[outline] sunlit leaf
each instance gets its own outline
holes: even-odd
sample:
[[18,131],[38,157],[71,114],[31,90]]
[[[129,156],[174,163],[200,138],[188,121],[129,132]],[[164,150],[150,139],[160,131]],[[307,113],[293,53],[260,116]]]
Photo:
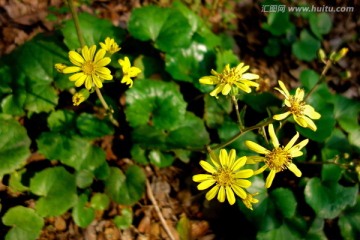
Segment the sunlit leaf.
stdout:
[[95,217],[95,213],[94,209],[90,208],[86,206],[87,202],[87,196],[84,194],[83,194],[78,197],[78,200],[74,207],[72,211],[72,216],[74,220],[77,225],[84,228],[88,226],[94,219]]

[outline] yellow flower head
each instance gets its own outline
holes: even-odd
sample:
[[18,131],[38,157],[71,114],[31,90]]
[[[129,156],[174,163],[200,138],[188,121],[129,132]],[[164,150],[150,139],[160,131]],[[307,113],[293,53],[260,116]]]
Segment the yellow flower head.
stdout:
[[253,194],[247,193],[247,197],[244,199],[242,199],[242,201],[247,208],[251,210],[253,210],[252,204],[254,203],[258,203],[260,201],[257,199],[253,197],[259,194],[258,192],[257,192]]
[[112,54],[119,51],[121,49],[115,41],[114,39],[108,37],[106,38],[104,43],[100,42],[100,44],[101,48],[110,53],[111,54]]
[[69,51],[69,60],[76,66],[70,66],[63,69],[63,73],[69,74],[70,73],[76,73],[69,77],[69,81],[75,81],[75,86],[79,87],[85,83],[85,87],[89,90],[95,86],[99,88],[103,87],[102,80],[112,80],[113,77],[109,69],[104,66],[108,65],[111,61],[110,57],[105,57],[106,51],[102,49],[96,52],[96,46],[94,45],[89,48],[87,46],[83,47],[81,51],[81,55],[75,51]]
[[218,202],[224,202],[226,198],[232,206],[235,202],[235,197],[234,193],[244,200],[247,196],[247,192],[242,188],[247,188],[251,186],[251,182],[244,179],[253,176],[254,171],[250,169],[240,170],[245,164],[247,159],[246,157],[242,157],[236,160],[236,152],[234,149],[230,150],[229,155],[225,149],[220,149],[219,159],[216,155],[211,155],[212,164],[202,160],[201,159],[200,164],[209,174],[198,174],[193,176],[193,181],[201,183],[197,187],[200,191],[208,188],[215,184],[206,194],[206,199],[209,200],[213,199],[217,195]]
[[294,119],[296,123],[302,127],[309,128],[314,131],[318,130],[312,119],[320,119],[321,115],[317,112],[315,110],[312,106],[308,105],[304,100],[304,90],[299,88],[296,89],[295,95],[291,95],[285,86],[283,82],[279,80],[279,84],[282,89],[274,88],[277,90],[283,95],[285,96],[284,104],[288,107],[287,112],[280,114],[274,115],[272,119],[278,120],[282,120],[292,114]]
[[255,175],[261,173],[266,169],[269,168],[270,172],[266,179],[266,184],[265,182],[266,189],[270,187],[272,183],[276,173],[288,169],[294,173],[297,177],[301,177],[302,173],[292,161],[292,158],[300,156],[304,154],[300,151],[310,140],[306,139],[294,146],[295,143],[299,137],[299,133],[296,134],[288,143],[285,147],[280,146],[279,142],[275,134],[274,128],[272,124],[269,124],[268,130],[274,149],[270,151],[256,143],[251,141],[245,141],[246,146],[253,151],[265,155],[264,157],[252,156],[247,157],[248,159],[248,163],[252,163],[264,161],[265,165],[254,172]]
[[250,73],[245,73],[249,68],[249,66],[244,66],[244,63],[240,63],[237,67],[231,68],[229,64],[226,65],[224,70],[220,73],[218,73],[214,70],[211,70],[211,74],[214,76],[206,76],[199,78],[199,82],[203,84],[216,85],[215,89],[209,94],[218,98],[217,96],[220,92],[224,95],[228,95],[233,88],[233,92],[237,92],[237,88],[247,93],[251,93],[251,87],[257,87],[260,85],[252,80],[258,79],[260,77],[256,74]]
[[121,83],[124,83],[131,86],[128,86],[131,88],[133,84],[133,80],[130,78],[135,77],[140,73],[141,73],[141,69],[140,69],[136,67],[131,67],[131,65],[130,61],[128,57],[125,57],[124,60],[120,59],[118,61],[121,67],[122,67],[123,77],[121,81]]
[[78,106],[79,105],[86,100],[87,100],[90,94],[88,90],[86,89],[81,89],[80,91],[74,94],[72,98],[73,104],[74,106]]
[[63,71],[67,66],[64,64],[60,63],[56,63],[55,66],[55,68],[58,72],[63,73]]

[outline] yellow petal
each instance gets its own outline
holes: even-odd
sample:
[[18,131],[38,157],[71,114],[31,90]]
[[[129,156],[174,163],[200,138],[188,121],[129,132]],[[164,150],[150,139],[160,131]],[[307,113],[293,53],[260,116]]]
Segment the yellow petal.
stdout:
[[112,60],[108,57],[106,57],[101,59],[94,64],[96,64],[96,68],[100,68],[105,66],[109,64],[111,61]]
[[268,130],[272,143],[275,148],[278,148],[279,146],[279,142],[275,133],[274,129],[273,124],[269,124],[268,129]]
[[247,157],[245,156],[242,157],[237,159],[230,168],[232,169],[230,170],[236,171],[238,170],[245,165],[247,161]]
[[220,84],[218,85],[217,85],[215,89],[211,92],[210,91],[210,96],[215,96],[217,99],[218,92],[219,94],[222,90],[224,86],[224,84]]
[[314,131],[318,130],[317,129],[317,128],[314,122],[309,118],[305,116],[303,116],[303,118],[306,122],[308,127],[309,128]]
[[228,166],[232,169],[233,169],[233,165],[235,162],[236,155],[236,151],[235,149],[231,149],[228,156]]
[[279,79],[278,83],[280,87],[284,93],[285,96],[288,97],[290,96],[290,94],[283,82],[280,80]]
[[236,184],[232,184],[232,186],[231,186],[236,195],[238,195],[240,198],[245,199],[247,195],[244,189],[243,189],[238,185],[235,183]]
[[222,90],[222,94],[224,95],[228,95],[231,90],[231,85],[229,84],[225,84],[225,85]]
[[258,83],[248,80],[241,79],[241,83],[242,83],[250,87],[257,87],[260,85]]
[[85,89],[86,87],[89,91],[93,86],[93,81],[91,76],[87,76],[87,78],[85,80]]
[[80,67],[74,66],[69,66],[71,67],[67,67],[63,69],[63,73],[67,74],[72,73],[78,72],[82,70]]
[[194,175],[192,178],[193,181],[196,182],[201,182],[207,180],[213,179],[213,176],[209,174],[196,174],[198,175]]
[[94,58],[94,57],[96,50],[96,45],[93,45],[89,48],[90,60],[93,60]]
[[128,74],[129,74],[130,77],[136,77],[140,72],[141,74],[141,69],[140,69],[136,67],[131,67]]
[[299,102],[303,101],[304,97],[305,94],[303,89],[297,88],[295,93],[295,97]]
[[85,61],[90,61],[93,59],[91,58],[90,57],[90,52],[87,46],[84,46],[81,51],[82,55],[83,56]]
[[284,149],[286,151],[287,151],[292,148],[295,143],[299,137],[299,133],[297,132],[295,136],[288,142]]
[[244,63],[240,63],[236,66],[235,71],[238,72],[240,74],[242,74],[247,71],[250,67],[251,66],[246,65],[248,66],[244,66]]
[[[111,62],[111,59],[108,57],[104,58],[105,54],[106,54],[106,50],[102,49],[98,49],[100,50],[96,53],[94,61],[95,64],[100,66],[104,66],[106,65]],[[105,64],[105,65],[101,65],[104,64]]]
[[81,77],[83,76],[87,76],[82,72],[78,73],[76,73],[70,76],[69,79],[71,81],[75,81]]
[[240,179],[236,181],[236,184],[241,187],[243,188],[247,188],[251,186],[252,183],[250,182],[252,181]]
[[210,179],[206,180],[202,182],[197,186],[198,190],[203,190],[208,188],[213,185],[216,181],[213,179]]
[[201,160],[200,163],[200,164],[203,168],[204,170],[212,174],[216,172],[216,170],[212,165],[205,161]]
[[88,76],[84,74],[82,76],[75,81],[75,86],[78,87],[84,84],[85,81]]
[[78,53],[74,51],[70,51],[69,54],[69,58],[72,63],[77,66],[81,66],[85,61],[82,56]]
[[227,185],[225,190],[226,192],[226,197],[230,205],[233,205],[235,202],[236,201],[233,190],[228,186]]
[[245,140],[245,145],[251,150],[258,153],[262,154],[266,154],[270,152],[270,151],[256,143],[248,140],[246,142]]
[[218,193],[218,194],[217,198],[219,202],[224,202],[225,200],[225,188],[222,186],[220,186]]
[[296,149],[296,150],[300,150],[308,144],[309,140],[310,139],[305,139],[299,143],[291,148],[290,151]]
[[306,128],[308,125],[306,121],[303,117],[304,116],[299,116],[293,115],[293,117],[296,123],[302,127]]
[[130,61],[128,57],[125,57],[124,60],[120,59],[118,61],[121,66],[123,70],[123,71],[129,69],[131,66]]
[[210,188],[212,189],[208,191],[205,196],[208,201],[212,200],[216,195],[218,193],[219,187],[220,186],[216,185],[212,188]]
[[269,174],[266,179],[266,183],[265,186],[266,188],[270,188],[274,179],[276,172],[275,170],[271,170]]
[[265,158],[261,156],[247,156],[247,159],[246,164],[256,164],[256,163],[264,161]]
[[236,173],[235,176],[237,178],[248,178],[254,175],[254,171],[251,169],[244,169],[246,170],[242,170]]
[[202,84],[206,84],[211,85],[218,84],[218,82],[219,82],[217,77],[211,76],[203,76],[205,77],[201,77],[199,80],[200,83]]
[[225,149],[221,149],[220,152],[219,159],[220,157],[220,162],[223,167],[225,166],[229,166],[228,155],[226,150]]
[[259,79],[259,75],[250,73],[246,73],[242,75],[242,78],[249,80]]
[[92,76],[93,80],[93,84],[94,83],[96,87],[101,88],[102,88],[103,85],[101,80],[95,75]]
[[273,119],[276,120],[280,121],[286,118],[290,115],[290,112],[289,111],[281,114],[277,114],[273,116]]
[[247,85],[240,82],[234,82],[235,85],[241,90],[247,93],[250,93],[251,92],[251,88]]
[[301,177],[302,173],[301,172],[297,167],[295,164],[291,163],[288,167],[289,170],[294,173],[297,177]]
[[308,105],[305,105],[304,108],[304,114],[308,116],[312,119],[315,119],[316,120],[321,118],[321,115],[317,112],[315,110],[312,106]]
[[265,171],[268,167],[269,166],[265,165],[263,166],[259,169],[255,171],[254,170],[254,175],[257,175]]

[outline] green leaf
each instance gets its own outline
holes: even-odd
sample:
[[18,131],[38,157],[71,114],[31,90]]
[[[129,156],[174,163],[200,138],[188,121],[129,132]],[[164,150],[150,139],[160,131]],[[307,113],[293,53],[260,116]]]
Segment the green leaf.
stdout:
[[322,39],[322,35],[329,33],[331,29],[332,25],[332,20],[329,14],[324,12],[323,13],[315,14],[311,15],[309,19],[310,27],[310,28],[315,35],[320,39]]
[[25,164],[26,160],[30,155],[29,147],[31,142],[27,134],[26,129],[22,126],[16,121],[11,119],[6,120],[0,118],[0,176],[10,173],[19,168]]
[[126,117],[132,127],[137,127],[141,125],[149,124],[154,126],[159,129],[172,129],[183,121],[186,108],[186,103],[183,98],[176,85],[172,83],[152,80],[140,80],[133,87],[126,92],[127,107],[125,111]]
[[230,100],[226,98],[221,98],[217,99],[207,94],[204,97],[205,106],[204,117],[206,124],[209,128],[216,128],[220,127],[223,123],[226,115],[230,113],[232,109],[232,105]]
[[58,98],[56,90],[50,85],[42,84],[31,83],[29,87],[27,89],[27,94],[26,101],[24,107],[29,111],[37,113],[44,112],[49,112],[54,109],[58,103]]
[[359,153],[360,147],[360,128],[357,129],[350,133],[348,137],[349,141],[350,144],[356,147],[357,147]]
[[256,234],[256,239],[261,240],[273,240],[284,239],[299,240],[303,239],[299,231],[296,230],[292,225],[285,222],[284,224],[283,224],[279,227],[266,232],[258,232],[257,236]]
[[53,132],[61,132],[65,134],[71,135],[75,132],[75,128],[74,130],[76,116],[75,112],[68,110],[57,110],[59,111],[55,111],[50,114],[47,120],[48,126]]
[[239,64],[240,60],[236,54],[230,49],[226,50],[218,49],[220,50],[216,51],[216,70],[217,72],[221,72],[225,67],[228,64],[230,64],[230,66],[236,66]]
[[281,13],[283,12],[270,12],[268,16],[267,17],[267,23],[263,23],[262,28],[270,32],[275,36],[279,36],[285,34],[290,27],[291,29],[291,25],[294,25],[290,22],[289,17],[289,13],[287,12]]
[[331,137],[327,138],[324,146],[321,151],[323,160],[328,160],[336,158],[345,153],[350,153],[351,151],[351,147],[347,138],[347,136],[339,129],[337,128],[332,131]]
[[12,227],[5,237],[6,240],[12,240],[16,239],[27,240],[34,240],[38,238],[42,229],[44,225],[44,220],[32,209],[21,206],[16,206],[11,208],[6,212],[2,218],[3,223],[7,226]]
[[320,48],[321,44],[320,45],[320,41],[315,38],[305,29],[301,31],[300,35],[300,39],[293,44],[292,47],[292,52],[299,60],[310,61],[314,60],[317,56],[317,52]]
[[5,62],[0,61],[0,66],[1,64],[0,71],[0,77],[1,81],[0,82],[0,99],[1,99],[3,95],[11,93],[12,90],[10,86],[12,79],[11,71],[9,66],[5,65]]
[[256,111],[262,113],[266,113],[268,108],[269,108],[275,105],[279,105],[280,107],[281,101],[272,94],[267,92],[266,92],[258,94],[259,93],[242,94],[239,99],[243,101]]
[[313,88],[316,84],[318,82],[319,78],[320,77],[318,73],[313,70],[309,69],[305,69],[307,70],[303,70],[300,74],[300,79],[301,83],[305,89],[309,90]]
[[322,167],[321,176],[323,182],[329,182],[329,183],[333,182],[337,183],[340,179],[344,171],[343,169],[336,165],[327,164],[329,165],[324,164]]
[[133,216],[132,209],[130,208],[125,208],[121,210],[121,215],[119,216],[120,215],[115,216],[114,220],[113,220],[115,224],[118,228],[123,230],[128,229],[131,225],[133,220]]
[[155,42],[155,47],[163,51],[168,52],[176,48],[186,47],[190,44],[190,40],[192,36],[192,29],[187,18],[184,17],[181,12],[175,9],[167,8],[163,8],[156,6],[145,6],[147,7],[137,8],[133,10],[130,18],[128,28],[131,35],[140,40],[145,41],[151,40]]
[[145,188],[145,183],[146,177],[142,169],[135,165],[131,165],[124,174],[120,169],[113,167],[111,169],[109,178],[105,182],[105,192],[116,202],[120,204],[127,205],[131,205],[136,203],[142,196],[144,192]]
[[266,55],[271,57],[275,57],[279,55],[281,51],[281,47],[280,40],[276,38],[269,38],[267,44],[264,49],[264,51]]
[[[95,16],[91,15],[87,13],[79,13],[79,22],[84,39],[87,46],[95,45],[99,46],[99,42],[104,42],[107,37],[114,38],[115,42],[120,45],[126,35],[124,30],[118,27],[115,27],[109,20],[101,19]],[[64,41],[68,48],[72,50],[80,48],[80,44],[76,34],[75,35],[76,31],[75,27],[74,22],[71,18],[70,20],[66,21],[64,25],[61,29],[64,36]]]
[[339,123],[342,128],[347,132],[350,133],[355,130],[359,127],[358,119],[360,110],[360,103],[357,101],[350,99],[347,98],[340,95],[335,95],[332,99],[334,103],[334,114],[335,118]]
[[86,208],[87,200],[87,196],[84,194],[83,194],[78,197],[78,200],[74,207],[72,211],[72,216],[74,220],[77,225],[83,228],[87,227],[94,219],[95,217],[95,213],[94,209],[87,207]]
[[189,220],[184,213],[183,215],[182,213],[181,217],[176,226],[176,229],[179,234],[180,240],[184,240],[191,239],[191,225]]
[[40,216],[46,217],[47,216],[58,216],[64,213],[71,207],[75,204],[77,199],[76,190],[75,177],[67,171],[62,167],[56,167],[52,168],[48,168],[40,172],[36,173],[34,177],[30,181],[30,188],[31,192],[37,195],[41,196],[37,201],[35,207]]
[[90,186],[92,184],[94,176],[92,172],[88,170],[81,170],[77,172],[76,173],[76,183],[77,187],[82,188],[86,188]]
[[69,137],[53,132],[43,132],[37,140],[37,144],[39,149],[39,152],[45,155],[47,159],[54,160],[60,160],[62,163],[72,167],[78,170],[86,170],[94,171],[98,167],[105,162],[105,152],[101,148],[94,146],[89,142],[81,138],[75,136],[73,137]]
[[82,136],[86,137],[87,138],[95,138],[102,137],[107,135],[111,135],[114,133],[114,129],[112,125],[105,120],[104,119],[102,120],[98,118],[91,114],[86,113],[82,113],[76,120],[76,125],[80,132]]
[[295,214],[297,203],[296,199],[292,191],[288,189],[284,188],[278,188],[274,190],[273,190],[270,195],[279,210],[284,217],[289,218],[293,217]]
[[95,178],[99,179],[100,180],[104,180],[108,178],[110,174],[110,168],[107,162],[105,161],[93,171],[95,176]]
[[337,217],[345,208],[346,206],[350,206],[355,203],[358,192],[358,186],[350,187],[344,187],[336,183],[330,182],[323,182],[318,178],[311,178],[307,183],[305,189],[305,198],[306,202],[310,205],[317,215],[319,217],[332,219]]
[[101,210],[101,211],[105,210],[109,207],[110,201],[109,197],[105,194],[101,193],[97,193],[93,195],[90,202],[91,207],[95,209],[96,210]]
[[148,165],[148,160],[146,156],[146,151],[137,144],[134,144],[131,149],[131,156],[133,160],[140,164],[146,165],[147,163]]
[[170,154],[161,152],[162,151],[157,150],[153,150],[149,153],[148,157],[151,163],[158,167],[162,168],[163,167],[170,167],[174,160],[174,156]]
[[10,174],[9,185],[11,191],[16,192],[23,192],[28,190],[28,187],[24,186],[22,182],[21,183],[22,177],[22,176],[26,171],[27,170],[23,169],[19,171],[15,171]]
[[338,224],[340,228],[341,236],[342,234],[343,239],[354,240],[359,239],[360,237],[360,224],[359,226],[360,218],[360,198],[358,195],[356,205],[352,207],[346,209],[343,214],[339,218]]

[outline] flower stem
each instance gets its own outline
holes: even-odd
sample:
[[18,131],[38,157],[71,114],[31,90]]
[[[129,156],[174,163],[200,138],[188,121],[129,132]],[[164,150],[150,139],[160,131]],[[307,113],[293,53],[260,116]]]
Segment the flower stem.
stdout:
[[235,108],[236,113],[239,127],[240,128],[240,132],[244,129],[244,125],[241,118],[239,110],[238,102],[237,101],[236,96],[233,95],[232,97],[231,95],[231,99]]
[[266,126],[274,121],[272,118],[268,118],[253,126],[247,127],[249,128],[244,128],[243,131],[241,131],[235,135],[227,141],[223,143],[219,144],[212,148],[211,149],[208,145],[206,148],[207,151],[210,152],[217,149],[223,148],[237,140],[238,138],[247,132],[250,131],[261,128],[265,126]]
[[72,15],[72,18],[74,22],[77,35],[78,39],[80,43],[81,47],[83,47],[85,46],[85,42],[83,36],[81,32],[81,30],[77,13],[76,9],[74,5],[73,0],[67,0],[68,2],[69,7]]
[[117,120],[113,118],[113,112],[111,108],[110,110],[110,108],[103,97],[103,96],[99,88],[97,87],[95,87],[95,90],[98,97],[100,101],[107,113],[111,122],[116,126],[119,127],[119,124]]
[[320,76],[318,81],[313,87],[307,94],[304,98],[305,101],[310,95],[312,95],[319,85],[323,82],[324,82],[326,73],[327,73],[330,68],[332,64],[331,60],[328,59],[325,64],[325,66]]

